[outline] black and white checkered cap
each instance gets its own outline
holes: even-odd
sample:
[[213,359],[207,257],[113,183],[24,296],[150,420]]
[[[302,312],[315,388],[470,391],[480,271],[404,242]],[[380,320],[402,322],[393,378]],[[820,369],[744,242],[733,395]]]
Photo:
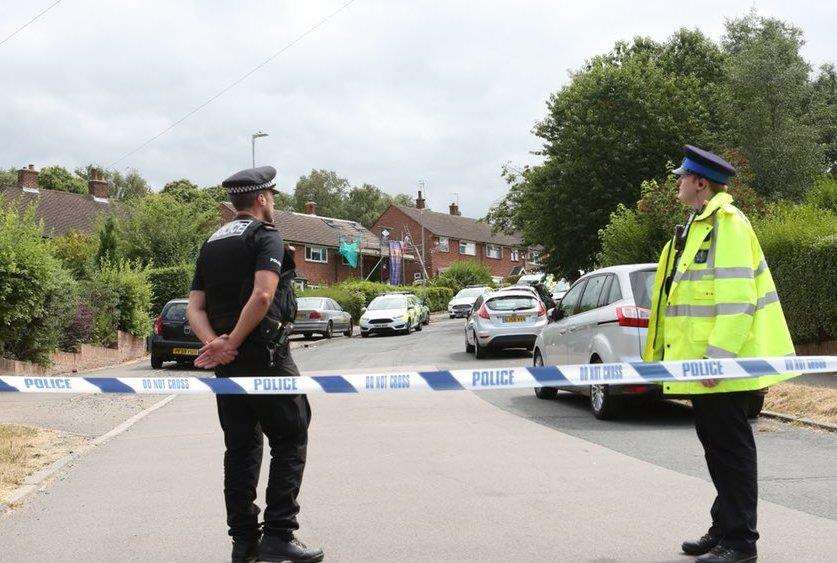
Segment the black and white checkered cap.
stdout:
[[222,182],[222,185],[230,195],[260,191],[269,189],[274,192],[278,192],[273,181],[276,175],[276,169],[271,166],[263,166],[254,168],[242,170],[234,174]]

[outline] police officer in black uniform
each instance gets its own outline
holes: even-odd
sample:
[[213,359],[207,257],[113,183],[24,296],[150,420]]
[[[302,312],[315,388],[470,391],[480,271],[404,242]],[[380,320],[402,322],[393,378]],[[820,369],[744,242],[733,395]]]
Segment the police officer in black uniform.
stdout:
[[[237,213],[235,219],[219,228],[203,245],[198,259],[187,312],[191,327],[205,345],[195,363],[198,367],[215,368],[217,377],[248,376],[298,376],[299,372],[290,354],[287,337],[296,308],[291,282],[294,276],[293,251],[285,245],[274,223],[275,168],[266,166],[238,172],[223,182]],[[325,558],[322,550],[307,547],[296,539],[298,505],[297,500],[306,460],[307,434],[311,413],[306,395],[217,395],[217,406],[226,448],[224,460],[224,491],[229,532],[233,539],[232,561],[281,561],[316,562]],[[259,508],[254,504],[262,457],[263,435],[267,435],[271,454],[263,527],[258,524]]]

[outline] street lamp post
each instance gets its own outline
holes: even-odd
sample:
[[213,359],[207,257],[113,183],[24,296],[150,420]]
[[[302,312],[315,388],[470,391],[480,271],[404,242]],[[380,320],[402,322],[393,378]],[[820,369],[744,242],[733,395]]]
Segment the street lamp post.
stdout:
[[252,163],[252,167],[255,168],[255,139],[268,136],[268,134],[260,131],[251,135],[251,141]]

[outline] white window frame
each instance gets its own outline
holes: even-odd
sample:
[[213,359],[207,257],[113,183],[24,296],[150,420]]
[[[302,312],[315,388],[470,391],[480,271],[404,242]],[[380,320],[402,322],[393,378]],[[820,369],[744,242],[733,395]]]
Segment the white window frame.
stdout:
[[[464,240],[459,240],[459,254],[463,255],[476,256],[476,243]],[[469,248],[472,251],[468,252]]]
[[[502,258],[502,247],[499,245],[485,243],[485,254],[486,258],[501,260]],[[491,255],[495,252],[496,250],[496,255]]]
[[510,260],[514,262],[520,261],[519,250],[517,249],[512,249],[510,252]]
[[[327,247],[319,246],[313,246],[306,245],[305,250],[305,260],[309,262],[322,263],[328,263],[328,256]],[[320,255],[319,260],[313,257],[315,251]]]
[[450,252],[450,246],[449,237],[444,237],[440,236],[438,239],[438,250],[441,252]]

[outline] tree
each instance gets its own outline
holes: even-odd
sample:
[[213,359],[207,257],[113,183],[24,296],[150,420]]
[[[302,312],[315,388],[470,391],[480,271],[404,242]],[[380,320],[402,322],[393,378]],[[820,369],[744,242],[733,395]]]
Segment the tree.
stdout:
[[77,175],[68,171],[66,168],[57,165],[42,168],[38,175],[38,183],[41,188],[45,189],[56,190],[80,194],[85,194],[89,193],[88,186],[84,179]]
[[610,53],[593,58],[574,74],[570,83],[549,98],[547,117],[535,126],[534,133],[544,141],[540,154],[546,157],[545,164],[520,171],[504,169],[503,174],[510,186],[508,195],[487,215],[495,229],[521,231],[527,243],[543,245],[548,256],[547,268],[562,276],[571,277],[592,266],[599,246],[598,231],[608,223],[611,213],[620,204],[632,206],[640,196],[640,186],[645,179],[664,180],[668,172],[667,163],[681,155],[681,147],[687,143],[718,150],[725,130],[720,111],[721,97],[715,93],[724,75],[716,70],[722,67],[723,53],[698,31],[680,30],[663,44],[639,37],[631,44],[619,42]]
[[414,198],[410,194],[399,193],[394,196],[393,201],[394,204],[406,207],[410,207],[415,208],[416,206]]
[[295,202],[293,196],[284,192],[279,192],[274,194],[274,208],[281,211],[293,211]]
[[165,184],[161,192],[170,196],[182,203],[193,203],[200,195],[200,188],[188,179],[183,178],[171,181]]
[[294,189],[294,203],[297,211],[304,211],[305,203],[311,201],[316,202],[318,215],[340,218],[345,218],[344,201],[350,186],[348,180],[337,175],[335,171],[321,170],[313,170],[306,176],[300,177]]
[[837,72],[833,63],[820,66],[820,73],[813,84],[814,96],[814,121],[819,131],[819,141],[824,150],[827,165],[833,175],[837,175]]
[[0,169],[0,188],[9,186],[13,186],[17,185],[18,174],[16,169],[13,167],[6,169]]
[[756,189],[765,196],[799,198],[822,169],[824,162],[818,140],[818,129],[813,122],[814,91],[808,79],[810,67],[799,53],[804,42],[801,30],[780,20],[761,17],[752,11],[747,16],[727,22],[722,44],[728,55],[726,66],[728,97],[727,116],[733,127],[732,146],[739,146],[752,165]]
[[116,221],[112,215],[108,215],[98,228],[98,247],[96,251],[94,262],[98,268],[102,268],[105,264],[116,263],[120,257],[119,248],[119,238]]
[[117,170],[107,170],[100,166],[93,164],[89,164],[85,168],[75,168],[75,174],[87,181],[90,179],[93,170],[98,170],[108,182],[109,186],[109,197],[119,201],[123,201],[145,196],[151,191],[146,180],[140,174],[136,169],[131,169],[124,175]]
[[119,221],[120,249],[124,257],[145,266],[162,267],[194,262],[202,244],[210,234],[218,219],[215,209],[207,209],[204,202],[200,200],[185,204],[170,193],[150,194],[132,203],[131,212]]
[[360,223],[369,229],[374,223],[383,213],[393,201],[392,197],[382,191],[378,187],[365,183],[361,186],[352,188],[349,192],[343,206],[346,218],[351,219]]

